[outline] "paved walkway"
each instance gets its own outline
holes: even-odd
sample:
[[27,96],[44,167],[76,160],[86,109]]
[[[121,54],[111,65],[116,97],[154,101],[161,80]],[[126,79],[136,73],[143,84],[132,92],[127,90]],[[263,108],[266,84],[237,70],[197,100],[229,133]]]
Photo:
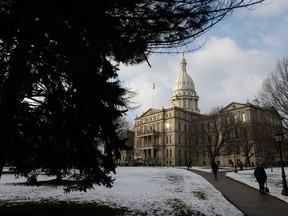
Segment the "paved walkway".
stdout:
[[280,216],[288,216],[288,203],[282,201],[276,198],[269,195],[260,195],[259,191],[246,185],[233,180],[225,176],[225,172],[218,172],[218,179],[215,180],[213,174],[211,173],[194,170],[192,171],[202,176],[224,195],[224,197],[232,203],[246,215],[249,216],[273,216],[271,215]]

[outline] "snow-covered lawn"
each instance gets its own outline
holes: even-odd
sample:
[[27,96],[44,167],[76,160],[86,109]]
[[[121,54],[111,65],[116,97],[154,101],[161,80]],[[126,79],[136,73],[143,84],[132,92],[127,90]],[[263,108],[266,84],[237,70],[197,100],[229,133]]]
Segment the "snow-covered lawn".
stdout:
[[[15,179],[13,175],[4,174],[0,181],[0,188],[1,194],[0,199],[0,203],[11,204],[34,201],[47,202],[56,202],[63,201],[85,203],[96,203],[108,205],[112,207],[125,207],[137,214],[142,213],[149,215],[208,215],[223,215],[236,216],[244,215],[240,211],[223,197],[222,194],[203,178],[195,173],[180,168],[164,167],[119,167],[117,170],[116,179],[114,185],[111,189],[100,186],[95,186],[95,189],[87,192],[73,192],[64,195],[62,186],[57,188],[49,186],[27,186],[12,183],[26,182],[24,178]],[[46,176],[41,176],[41,180],[48,179]]]
[[[0,181],[0,204],[11,205],[24,202],[53,202],[57,203],[63,201],[67,202],[86,203],[94,203],[108,205],[112,207],[123,207],[133,211],[135,216],[139,214],[156,215],[220,215],[239,216],[243,214],[222,196],[213,186],[200,176],[183,168],[161,167],[118,167],[114,185],[111,189],[96,185],[95,189],[87,192],[72,192],[69,194],[64,194],[63,187],[41,186],[26,186],[22,184],[14,184],[25,182],[26,178],[21,178],[15,179],[13,175],[9,174],[4,174]],[[288,202],[288,197],[281,195],[282,187],[281,168],[273,168],[273,173],[270,168],[266,170],[268,178],[268,185],[271,195]],[[232,171],[226,173],[227,176],[257,189],[258,189],[258,184],[253,174],[255,169],[239,171],[236,173]],[[192,167],[195,169],[210,172],[211,168]],[[47,180],[52,178],[42,175],[39,180]],[[285,173],[288,174],[288,168],[285,168]]]
[[[281,168],[273,168],[271,172],[271,168],[266,168],[268,169],[265,169],[267,176],[267,184],[270,192],[269,193],[270,195],[278,198],[288,203],[288,196],[285,196],[281,195],[282,187],[283,189],[282,179],[282,175]],[[244,183],[254,188],[258,189],[259,187],[257,182],[254,176],[254,169],[252,170],[248,170],[238,171],[237,173],[233,172],[226,173],[227,176],[231,178]],[[284,168],[285,172],[286,177],[288,173],[288,168],[286,167]],[[288,181],[287,177],[285,181]]]
[[[265,169],[267,176],[267,183],[269,190],[269,195],[273,196],[284,201],[288,203],[288,196],[285,196],[281,195],[282,190],[283,186],[282,181],[282,172],[280,167],[273,167],[271,170],[271,167]],[[225,174],[230,178],[243,183],[249,186],[254,188],[259,189],[259,185],[254,176],[254,168],[253,168],[246,170],[240,170],[239,169],[237,173],[234,172],[234,168],[228,167],[223,167],[225,168],[220,168],[220,171],[230,171]],[[198,170],[206,172],[211,172],[211,168],[205,167],[192,167],[192,169]],[[284,169],[286,177],[286,181],[288,181],[288,167],[285,167]]]

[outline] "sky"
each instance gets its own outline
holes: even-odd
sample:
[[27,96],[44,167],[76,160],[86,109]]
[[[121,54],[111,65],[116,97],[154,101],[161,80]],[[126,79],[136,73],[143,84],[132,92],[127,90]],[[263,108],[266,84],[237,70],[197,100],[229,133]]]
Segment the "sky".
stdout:
[[[267,0],[261,5],[254,6],[253,11],[243,8],[235,10],[228,18],[217,24],[200,38],[196,39],[195,47],[203,46],[190,53],[186,53],[185,57],[187,64],[187,71],[193,80],[195,85],[195,90],[199,97],[199,104],[200,113],[207,114],[213,109],[211,108],[226,106],[232,102],[246,103],[248,99],[250,102],[258,95],[264,81],[274,69],[278,60],[288,56],[288,0]],[[172,94],[172,86],[180,71],[179,65],[182,53],[170,55],[168,54],[156,54],[150,55],[148,59],[151,67],[145,62],[135,66],[127,66],[121,65],[119,73],[119,78],[125,85],[139,94],[132,100],[135,105],[139,105],[138,109],[128,112],[127,119],[133,123],[136,116],[140,116],[150,108],[154,108],[161,109],[170,107],[169,99]],[[156,88],[153,91],[153,82]]]
[[[87,192],[72,192],[68,194],[63,194],[63,187],[43,186],[28,186],[16,184],[17,183],[25,182],[25,178],[21,177],[17,179],[11,174],[3,174],[1,178],[0,185],[1,196],[0,197],[0,205],[15,205],[24,202],[35,202],[39,203],[44,202],[48,202],[59,203],[64,201],[82,203],[95,203],[108,205],[112,207],[121,207],[126,208],[135,213],[130,215],[139,215],[143,213],[156,216],[169,215],[180,215],[179,211],[193,212],[198,212],[208,216],[213,215],[245,216],[242,212],[232,204],[224,198],[224,196],[202,177],[190,171],[183,167],[117,167],[116,172],[114,185],[111,189],[103,186],[95,185],[95,190],[91,190]],[[266,171],[268,179],[269,195],[274,196],[288,203],[288,197],[281,195],[282,186],[281,179],[281,168],[273,168],[273,173],[268,167]],[[245,170],[235,173],[233,169],[225,174],[231,178],[258,189],[258,183],[253,175],[254,169],[250,170]],[[194,169],[210,172],[212,168],[198,167],[191,167]],[[39,180],[46,180],[52,178],[40,174]]]

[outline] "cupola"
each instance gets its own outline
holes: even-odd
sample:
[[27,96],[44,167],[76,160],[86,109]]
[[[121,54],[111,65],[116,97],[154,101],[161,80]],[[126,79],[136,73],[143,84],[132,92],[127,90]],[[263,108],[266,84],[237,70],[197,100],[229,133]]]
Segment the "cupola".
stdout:
[[196,93],[194,83],[192,79],[189,75],[186,70],[186,64],[187,66],[186,60],[184,56],[184,54],[183,53],[180,62],[180,72],[173,84],[173,92],[171,97],[170,98],[170,106],[175,106],[194,112],[199,113],[200,111],[198,108],[198,102],[199,98],[197,94]]

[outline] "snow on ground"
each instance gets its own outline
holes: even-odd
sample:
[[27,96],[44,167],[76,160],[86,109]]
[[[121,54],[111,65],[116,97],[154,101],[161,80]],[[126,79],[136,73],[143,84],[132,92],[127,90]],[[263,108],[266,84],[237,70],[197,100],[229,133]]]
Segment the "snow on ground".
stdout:
[[[282,179],[282,175],[281,168],[276,167],[278,168],[269,168],[265,169],[267,176],[267,184],[270,192],[269,193],[270,195],[282,200],[288,203],[288,196],[285,196],[281,195],[282,187],[283,189]],[[244,183],[254,188],[259,189],[259,186],[254,176],[254,169],[250,170],[246,170],[238,171],[237,173],[233,172],[226,173],[226,177],[227,176],[233,179]],[[285,176],[286,175],[288,174],[288,168],[286,167],[284,168],[285,172]],[[287,182],[287,177],[286,180]]]
[[[265,169],[267,176],[267,185],[269,189],[269,195],[273,196],[284,201],[288,203],[288,196],[285,196],[281,195],[282,190],[283,186],[282,179],[282,172],[280,167],[270,167]],[[243,183],[253,188],[258,189],[259,189],[259,185],[254,176],[254,168],[250,169],[238,170],[236,174],[233,167],[220,167],[220,171],[227,171],[226,176],[230,178]],[[211,168],[207,167],[192,167],[192,169],[198,170],[206,172],[211,172]],[[284,167],[285,175],[287,176],[288,174],[288,167]],[[288,180],[286,176],[286,181],[288,181]]]
[[[243,215],[240,211],[229,202],[209,183],[205,179],[198,175],[182,168],[162,167],[118,167],[114,185],[111,189],[101,186],[95,186],[95,189],[87,192],[72,192],[69,194],[64,194],[63,187],[39,186],[27,186],[15,183],[25,182],[26,178],[21,178],[15,179],[13,175],[9,174],[4,174],[0,181],[0,204],[15,204],[23,202],[37,201],[44,202],[58,202],[63,201],[85,203],[96,203],[119,207],[125,207],[135,212],[135,215],[140,212],[149,215],[178,215],[181,211],[195,214],[200,213],[204,215],[225,215],[234,216]],[[283,200],[288,203],[288,197],[281,195],[282,187],[282,174],[280,168],[266,168],[268,179],[269,194]],[[254,188],[258,189],[258,184],[253,174],[254,169],[235,172],[230,168],[231,172],[227,172],[226,175],[231,178],[244,183]],[[211,172],[211,168],[193,167],[194,169]],[[52,178],[42,175],[39,180],[47,180]],[[285,168],[285,173],[288,174],[288,168]],[[219,169],[223,171],[228,169]]]
[[[64,195],[62,186],[57,188],[49,186],[27,186],[12,183],[26,182],[24,178],[15,179],[13,175],[4,174],[0,181],[0,188],[1,194],[0,199],[0,203],[13,204],[21,202],[38,201],[45,202],[43,201],[55,202],[64,201],[98,203],[118,207],[125,207],[137,213],[142,212],[148,215],[177,215],[181,212],[197,215],[220,215],[239,216],[244,214],[223,197],[222,194],[203,178],[195,173],[183,169],[168,167],[119,167],[117,170],[116,179],[114,185],[111,189],[100,186],[95,186],[95,189],[87,192],[73,192]],[[49,177],[41,176],[41,181]]]

